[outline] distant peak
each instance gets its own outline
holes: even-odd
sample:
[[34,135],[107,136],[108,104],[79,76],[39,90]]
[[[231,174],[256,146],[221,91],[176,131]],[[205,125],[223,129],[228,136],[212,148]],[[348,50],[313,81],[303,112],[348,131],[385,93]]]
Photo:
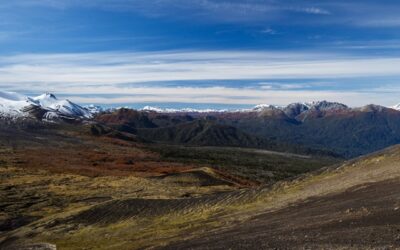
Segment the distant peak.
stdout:
[[47,92],[43,94],[35,97],[32,99],[40,101],[43,100],[57,100],[56,96],[54,94]]
[[267,104],[260,104],[255,106],[254,106],[253,110],[256,111],[267,110],[265,109],[274,110],[281,108],[278,106]]
[[310,109],[310,105],[308,105],[304,103],[291,103],[283,109],[284,112],[288,117],[293,118]]
[[163,108],[148,106],[146,106],[141,109],[143,111],[151,112],[166,113],[217,113],[228,112],[228,110],[223,110],[225,109],[220,110],[214,109],[203,109],[185,108],[179,109],[167,108]]
[[160,112],[165,112],[165,110],[158,107],[148,106],[146,106],[141,109],[144,111],[151,111],[158,112],[162,113]]
[[40,117],[35,117],[39,119],[46,120],[54,120],[68,117],[68,119],[87,119],[92,117],[90,110],[84,108],[68,100],[62,100],[57,99],[55,95],[51,93],[47,92],[39,96],[34,97],[24,96],[17,94],[17,93],[0,91],[0,112],[3,116],[22,117],[27,117],[31,115],[32,107],[33,105],[36,111],[40,109]]
[[324,100],[322,101],[315,101],[307,103],[304,104],[308,106],[311,108],[321,110],[335,110],[346,109],[350,108],[346,105],[338,102],[331,102]]
[[391,107],[390,108],[400,111],[400,103],[398,104],[397,104]]
[[364,112],[381,112],[387,109],[386,107],[380,105],[370,104],[368,105],[366,105],[360,108],[357,109]]
[[51,93],[47,92],[43,95],[47,98],[56,99],[57,99],[55,95]]

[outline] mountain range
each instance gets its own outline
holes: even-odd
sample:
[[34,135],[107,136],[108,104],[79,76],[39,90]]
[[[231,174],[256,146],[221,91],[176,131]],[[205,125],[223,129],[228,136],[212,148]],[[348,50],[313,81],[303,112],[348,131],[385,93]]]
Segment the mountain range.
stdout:
[[30,97],[11,92],[0,91],[0,116],[10,119],[27,118],[35,118],[39,120],[50,121],[63,120],[67,120],[88,119],[92,118],[92,112],[88,109],[80,106],[68,100],[60,100],[54,94],[47,93],[34,97]]
[[376,105],[369,105],[358,108],[351,108],[343,104],[335,102],[320,101],[312,103],[294,103],[282,108],[269,105],[260,105],[253,109],[227,112],[218,111],[198,112],[162,112],[158,111],[121,109],[97,115],[94,120],[124,131],[133,133],[148,140],[191,145],[214,146],[218,145],[231,146],[241,146],[299,152],[331,152],[336,155],[340,155],[345,158],[350,158],[375,151],[400,142],[400,111],[394,109]]
[[355,108],[336,102],[320,101],[308,103],[293,103],[283,107],[264,104],[258,105],[251,109],[231,110],[162,109],[149,107],[139,110],[126,108],[112,109],[107,110],[93,105],[83,107],[68,100],[58,99],[55,95],[48,93],[34,97],[28,97],[15,93],[1,91],[0,96],[0,117],[7,120],[24,119],[31,119],[48,122],[84,122],[96,123],[109,128],[101,131],[114,131],[131,134],[142,140],[148,141],[197,146],[223,146],[261,148],[272,150],[287,151],[299,153],[316,152],[326,154],[339,155],[345,158],[349,158],[375,151],[400,142],[400,104],[390,108],[377,105],[371,105]]
[[[1,92],[0,145],[0,249],[261,249],[375,249],[398,248],[400,196],[399,146],[386,147],[400,142],[400,111],[376,105],[354,108],[335,102],[294,103],[284,107],[261,105],[249,110],[225,111],[167,110],[137,110],[126,108],[107,110],[94,106],[83,107],[48,93],[34,97]],[[348,158],[377,150],[384,150],[352,159]]]

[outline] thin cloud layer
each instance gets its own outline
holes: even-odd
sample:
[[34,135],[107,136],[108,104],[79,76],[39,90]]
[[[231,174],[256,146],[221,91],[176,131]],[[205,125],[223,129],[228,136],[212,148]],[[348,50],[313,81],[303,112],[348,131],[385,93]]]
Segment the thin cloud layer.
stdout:
[[[369,0],[358,0],[348,1],[344,0],[328,1],[309,0],[291,1],[261,0],[249,0],[245,1],[237,0],[194,0],[190,1],[180,0],[160,0],[156,1],[136,0],[89,0],[85,1],[75,0],[46,0],[42,1],[28,0],[17,0],[5,4],[2,8],[9,7],[19,8],[42,7],[46,7],[58,9],[85,8],[99,9],[108,11],[135,12],[149,17],[158,18],[162,17],[175,19],[180,18],[196,19],[206,21],[234,22],[271,21],[271,22],[284,20],[290,23],[297,23],[299,20],[310,21],[303,16],[298,19],[292,17],[293,13],[301,13],[316,16],[313,20],[322,23],[344,23],[352,25],[371,26],[399,26],[399,22],[398,15],[400,8],[396,2],[388,0],[381,1]],[[326,17],[321,21],[321,15]]]
[[[12,85],[12,90],[23,91],[28,89],[35,92],[49,91],[76,96],[80,101],[113,103],[128,102],[153,102],[166,101],[204,103],[255,104],[260,102],[271,101],[276,104],[283,104],[290,101],[302,101],[328,98],[345,101],[350,104],[364,104],[370,101],[373,94],[362,88],[350,91],[344,95],[342,91],[334,91],[323,85],[327,78],[336,83],[359,77],[400,77],[400,57],[365,57],[305,52],[279,52],[257,51],[242,52],[238,51],[170,51],[168,52],[119,52],[56,54],[25,54],[0,57],[0,87],[8,88]],[[218,81],[258,80],[259,79],[278,80],[272,83],[260,81],[258,86],[245,85],[234,87],[218,86]],[[290,79],[308,79],[321,80],[318,88],[309,84],[286,84],[278,81]],[[182,85],[163,87],[158,83],[180,81]],[[202,81],[216,80],[216,87],[201,86]],[[188,87],[186,83],[195,81],[200,86]],[[111,94],[112,98],[93,97]],[[374,95],[380,99],[385,93]]]
[[380,104],[391,105],[398,102],[400,73],[399,20],[400,4],[393,0],[336,0],[332,1],[302,0],[279,1],[275,0],[159,0],[155,1],[139,0],[42,0],[16,0],[3,3],[0,7],[0,88],[5,90],[37,93],[49,91],[75,98],[83,102],[112,103],[154,102],[167,101],[174,102],[242,104],[256,104],[262,102],[284,105],[288,102],[327,99],[358,105],[374,102]]
[[7,56],[0,58],[0,83],[20,83],[43,82],[55,84],[67,84],[78,83],[91,84],[96,83],[100,84],[139,83],[159,81],[196,80],[253,79],[287,79],[306,78],[310,79],[327,78],[339,78],[377,76],[399,76],[400,57],[359,57],[339,56],[326,54],[304,53],[284,53],[255,51],[251,52],[227,51],[195,51],[191,52],[127,53],[119,52],[72,54],[46,54]]

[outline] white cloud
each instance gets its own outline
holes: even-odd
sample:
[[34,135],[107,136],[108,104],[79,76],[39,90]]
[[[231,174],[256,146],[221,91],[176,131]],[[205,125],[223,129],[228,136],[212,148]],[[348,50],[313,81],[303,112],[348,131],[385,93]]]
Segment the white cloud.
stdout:
[[273,0],[248,0],[244,1],[238,0],[159,0],[155,1],[139,0],[87,0],[83,1],[79,0],[43,0],[39,1],[31,0],[15,0],[8,6],[27,7],[47,7],[59,9],[78,8],[92,8],[110,11],[128,11],[138,13],[142,15],[154,18],[166,17],[176,19],[186,19],[209,22],[211,21],[241,23],[239,22],[267,21],[276,20],[283,16],[288,16],[292,11],[315,15],[328,15],[329,11],[320,7],[315,7],[311,5],[312,3],[305,1],[300,1],[294,4],[280,2]]
[[[4,9],[15,8],[48,7],[57,9],[84,8],[99,9],[109,11],[117,11],[132,12],[152,18],[165,18],[177,20],[185,20],[205,22],[223,22],[236,23],[249,22],[258,23],[261,21],[268,22],[269,25],[280,24],[283,20],[287,23],[295,24],[308,22],[308,24],[315,25],[338,24],[344,26],[389,27],[396,27],[400,25],[398,15],[400,8],[399,3],[381,3],[375,0],[355,0],[351,1],[345,0],[326,1],[314,0],[281,1],[271,0],[189,0],[160,0],[154,1],[142,0],[34,0],[15,0],[11,1],[4,1],[0,7],[0,10]],[[308,14],[312,18],[309,20],[303,17],[297,18],[292,16],[293,12],[298,12]],[[321,15],[325,16],[322,21]]]
[[262,30],[259,32],[263,34],[276,35],[277,33],[274,29],[268,28],[266,28]]
[[252,51],[248,52],[228,51],[184,51],[182,52],[170,52],[130,53],[116,52],[73,54],[46,54],[7,56],[0,57],[0,83],[21,83],[44,82],[54,84],[70,84],[74,83],[89,84],[107,84],[148,82],[157,81],[199,80],[218,80],[233,79],[237,80],[252,79],[287,79],[306,78],[310,79],[379,76],[400,76],[400,57],[367,57],[363,58],[311,53],[287,53]]
[[261,83],[259,84],[261,89],[265,89],[286,90],[296,90],[296,89],[300,90],[308,88],[312,88],[313,85],[309,84],[297,83],[286,84],[284,83],[279,82],[275,83]]
[[[277,105],[286,105],[293,102],[298,102],[322,100],[338,101],[353,106],[359,106],[372,103],[376,103],[390,106],[400,101],[396,96],[389,96],[385,93],[380,93],[349,91],[345,92],[339,91],[309,91],[299,90],[301,91],[287,90],[284,91],[276,90],[231,88],[221,87],[195,88],[191,87],[177,87],[169,88],[147,87],[141,88],[133,87],[126,90],[105,88],[94,91],[93,95],[88,97],[80,96],[76,94],[82,92],[91,91],[93,90],[78,88],[73,88],[65,91],[75,101],[85,103],[101,103],[105,104],[124,103],[140,103],[149,102],[168,103],[172,102],[191,103],[208,103],[229,104],[233,105],[244,104],[254,105],[262,103],[267,103]],[[104,97],[96,96],[96,92],[104,94],[104,91],[108,91],[111,96]]]
[[310,14],[319,15],[330,15],[331,13],[327,10],[321,8],[315,7],[308,7],[302,8],[296,7],[298,8],[291,8],[291,10],[298,12],[302,12]]
[[[400,77],[400,57],[368,57],[364,58],[341,55],[300,52],[295,53],[258,51],[168,51],[166,52],[113,52],[70,54],[25,54],[0,57],[0,88],[17,91],[43,92],[47,91],[74,96],[78,101],[111,103],[128,102],[160,102],[165,101],[203,103],[255,104],[260,103],[286,104],[295,101],[307,101],[327,99],[345,102],[352,105],[364,104],[374,102],[384,104],[397,98],[394,94],[390,97],[384,92],[340,91],[323,90],[323,79],[331,79],[329,84],[354,77],[376,77],[387,76]],[[155,82],[177,81],[236,80],[248,80],[272,79],[272,83],[261,84],[260,88],[232,87],[159,87]],[[321,79],[318,91],[305,83],[286,84],[273,81],[283,79]],[[113,97],[100,98],[105,95],[113,95]]]

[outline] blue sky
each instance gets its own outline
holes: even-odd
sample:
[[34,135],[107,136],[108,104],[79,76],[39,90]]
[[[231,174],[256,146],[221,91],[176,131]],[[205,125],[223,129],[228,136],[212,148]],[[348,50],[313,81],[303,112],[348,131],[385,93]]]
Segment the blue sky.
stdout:
[[340,101],[353,106],[375,103],[385,105],[393,105],[400,102],[400,7],[399,1],[303,0],[244,0],[240,1],[214,0],[15,0],[0,4],[0,89],[33,95],[48,91],[80,103],[95,103],[109,105],[131,105],[136,107],[151,104],[167,107],[241,107],[264,103],[282,105],[298,101],[328,100]]

